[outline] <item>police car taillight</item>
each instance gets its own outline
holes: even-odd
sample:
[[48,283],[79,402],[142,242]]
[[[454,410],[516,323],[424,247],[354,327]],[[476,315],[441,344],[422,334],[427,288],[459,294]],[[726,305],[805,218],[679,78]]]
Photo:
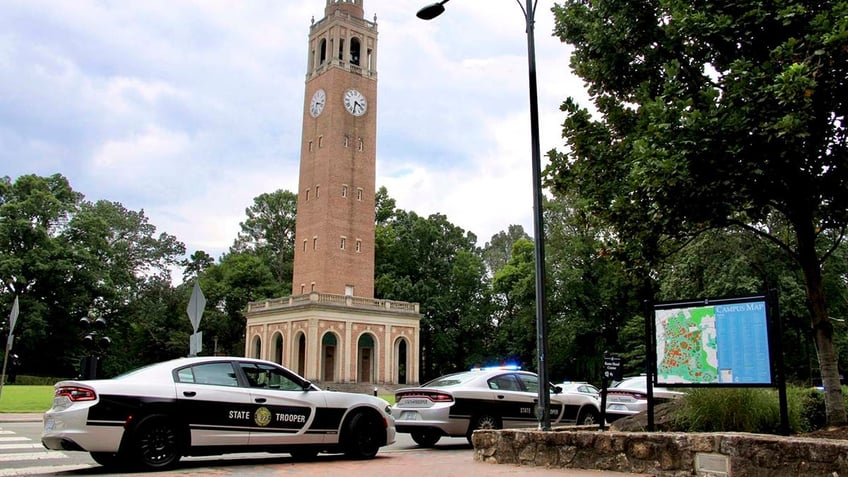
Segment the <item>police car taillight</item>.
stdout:
[[95,400],[97,396],[93,389],[74,386],[65,386],[56,389],[55,393],[55,397],[65,397],[74,402]]
[[395,397],[397,403],[403,399],[427,399],[435,403],[448,402],[453,402],[453,396],[447,393],[433,392],[426,392],[419,391],[415,392],[407,392],[397,393]]

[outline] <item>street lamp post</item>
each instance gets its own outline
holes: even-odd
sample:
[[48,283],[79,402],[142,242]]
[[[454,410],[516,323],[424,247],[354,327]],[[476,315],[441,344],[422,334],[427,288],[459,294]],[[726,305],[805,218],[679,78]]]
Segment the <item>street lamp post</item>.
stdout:
[[[539,131],[538,100],[535,53],[534,25],[537,0],[525,0],[526,6],[522,4],[520,0],[516,0],[521,8],[525,18],[527,39],[531,130],[531,149],[533,192],[535,248],[535,287],[536,309],[538,376],[539,380],[537,414],[540,429],[545,431],[550,430],[550,406],[549,383],[546,360],[547,346],[547,305],[545,287],[544,224],[542,205],[541,165]],[[431,20],[445,11],[444,4],[450,0],[444,0],[425,7],[418,11],[417,16],[425,20]]]

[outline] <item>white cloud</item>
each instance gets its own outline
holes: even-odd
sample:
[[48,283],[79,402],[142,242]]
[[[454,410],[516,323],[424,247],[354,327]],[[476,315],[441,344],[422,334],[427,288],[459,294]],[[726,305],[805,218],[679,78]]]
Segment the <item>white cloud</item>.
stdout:
[[[153,225],[185,242],[189,252],[205,250],[217,258],[232,244],[245,211],[257,195],[281,189],[296,191],[309,21],[323,17],[325,0],[199,0],[123,2],[84,0],[6,0],[0,4],[0,70],[7,74],[0,75],[0,164],[7,175],[63,173],[88,200],[114,200],[133,210],[143,209]],[[386,186],[400,208],[426,215],[442,212],[454,224],[477,235],[481,245],[494,234],[517,222],[532,234],[532,208],[527,53],[524,17],[517,3],[507,0],[450,2],[444,15],[428,23],[415,18],[415,11],[430,1],[365,0],[366,19],[377,15],[379,38],[378,186]],[[568,73],[568,49],[552,36],[551,2],[541,2],[536,13],[536,46],[542,154],[561,144],[559,104],[569,95],[585,98],[582,83]]]

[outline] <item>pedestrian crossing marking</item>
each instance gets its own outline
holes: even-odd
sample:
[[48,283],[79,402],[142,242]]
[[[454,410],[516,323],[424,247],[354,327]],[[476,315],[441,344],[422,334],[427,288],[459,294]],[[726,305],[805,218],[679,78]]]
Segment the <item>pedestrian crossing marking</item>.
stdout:
[[4,444],[0,444],[0,450],[10,450],[33,449],[44,450],[43,445],[39,443],[25,442],[27,443]]
[[37,466],[24,468],[6,469],[0,470],[0,477],[23,476],[28,475],[51,474],[88,469],[96,465],[81,465],[65,465]]
[[43,451],[41,452],[13,453],[5,454],[0,454],[0,462],[9,461],[38,460],[59,459],[69,458],[62,451]]

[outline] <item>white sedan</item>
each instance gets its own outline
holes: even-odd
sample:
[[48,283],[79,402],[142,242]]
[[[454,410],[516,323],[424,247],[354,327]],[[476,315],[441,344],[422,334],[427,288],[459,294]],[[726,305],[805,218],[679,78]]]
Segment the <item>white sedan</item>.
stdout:
[[297,459],[312,458],[320,452],[342,453],[353,459],[374,458],[379,448],[395,442],[395,429],[388,402],[375,396],[322,390],[290,370],[268,361],[234,357],[195,357],[177,359],[147,366],[112,379],[57,382],[52,407],[43,416],[42,444],[48,449],[89,452],[95,461],[105,466],[151,470],[160,470],[174,466],[183,455],[213,455],[238,452],[287,452]]
[[[605,415],[607,422],[613,422],[618,419],[646,411],[648,406],[647,385],[647,379],[645,375],[626,378],[606,390],[607,395]],[[654,386],[652,390],[655,405],[670,401],[684,395],[682,392]]]
[[[446,375],[415,388],[403,388],[395,392],[396,403],[392,407],[398,432],[409,433],[414,441],[422,447],[433,447],[442,436],[465,437],[470,441],[473,430],[527,427],[538,426],[537,408],[539,384],[537,375],[531,372],[500,368],[477,369]],[[592,397],[575,393],[562,393],[560,388],[547,385],[551,392],[549,413],[552,425],[572,424],[592,425],[600,423],[600,410],[598,401]]]

